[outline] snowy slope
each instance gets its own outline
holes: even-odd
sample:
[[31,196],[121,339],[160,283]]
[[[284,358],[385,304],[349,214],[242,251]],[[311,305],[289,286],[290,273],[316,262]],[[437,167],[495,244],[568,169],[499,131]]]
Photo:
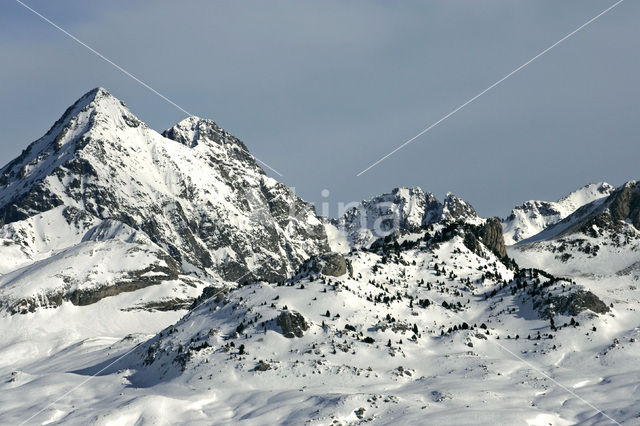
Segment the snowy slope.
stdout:
[[[620,307],[608,308],[611,297],[603,296],[605,303],[591,305],[601,314],[579,309],[573,316],[556,310],[547,300],[561,301],[573,294],[585,294],[584,286],[528,270],[517,271],[503,264],[484,246],[478,253],[468,247],[465,227],[436,224],[430,230],[406,234],[399,243],[346,255],[352,271],[338,277],[305,273],[282,285],[258,282],[216,295],[109,367],[82,393],[75,391],[63,401],[46,408],[47,399],[36,396],[33,410],[45,409],[32,420],[74,422],[89,419],[97,424],[138,423],[356,424],[367,420],[379,424],[443,424],[572,424],[578,422],[605,424],[611,420],[580,399],[584,398],[615,419],[633,421],[639,396],[631,391],[640,377],[630,361],[639,354],[638,331],[628,328],[639,316]],[[103,366],[96,354],[83,356],[75,373],[56,376],[18,372],[13,383],[3,385],[19,392],[33,392],[43,383],[66,390]],[[3,391],[0,402],[8,408],[0,419],[8,423],[21,419],[22,407]],[[117,353],[125,353],[125,341],[109,347]],[[543,313],[554,312],[555,326]],[[574,391],[573,395],[557,385],[556,380]]]
[[503,220],[503,227],[506,245],[511,245],[537,234],[546,228],[560,221],[571,214],[579,208],[591,202],[608,196],[616,188],[606,183],[591,183],[577,190],[555,202],[541,201],[528,201],[514,208],[509,216]]

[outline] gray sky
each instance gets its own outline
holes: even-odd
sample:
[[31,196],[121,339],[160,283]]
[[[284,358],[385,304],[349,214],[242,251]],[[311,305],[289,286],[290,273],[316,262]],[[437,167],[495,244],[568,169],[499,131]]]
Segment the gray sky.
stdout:
[[[211,118],[244,141],[252,152],[285,175],[281,180],[310,202],[322,202],[321,189],[328,188],[331,202],[359,200],[402,186],[420,186],[441,198],[449,190],[473,204],[481,215],[506,216],[512,207],[528,199],[555,199],[586,183],[604,180],[616,185],[631,179],[639,179],[640,53],[640,2],[629,0],[399,152],[358,178],[355,174],[615,2],[598,0],[489,0],[406,2],[323,1],[227,2],[208,1],[106,2],[23,0],[36,9],[197,116]],[[73,101],[93,87],[102,86],[127,103],[135,115],[160,132],[183,118],[184,114],[95,56],[12,0],[5,0],[0,7],[0,163],[5,164],[46,131]]]

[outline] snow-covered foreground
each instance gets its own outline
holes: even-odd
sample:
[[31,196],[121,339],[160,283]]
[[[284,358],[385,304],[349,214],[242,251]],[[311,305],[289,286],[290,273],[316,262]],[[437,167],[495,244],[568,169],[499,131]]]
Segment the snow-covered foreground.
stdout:
[[[103,308],[76,307],[66,304],[60,309],[13,317],[2,325],[4,335],[24,335],[24,327],[36,328],[28,339],[32,346],[17,343],[7,348],[0,374],[6,377],[0,392],[1,424],[62,422],[108,424],[238,423],[259,424],[346,424],[370,421],[381,424],[587,424],[638,423],[640,370],[636,367],[640,349],[640,314],[630,292],[624,300],[608,291],[624,281],[613,282],[600,292],[597,283],[583,282],[613,309],[600,317],[586,311],[574,317],[580,324],[572,326],[568,315],[554,316],[558,331],[552,331],[548,320],[540,319],[530,302],[512,286],[500,289],[500,278],[510,281],[514,274],[488,253],[483,257],[469,250],[458,236],[430,248],[426,242],[398,253],[357,252],[347,256],[354,272],[337,278],[305,273],[286,285],[254,283],[211,298],[173,325],[179,313],[132,313],[100,318],[100,311],[108,312],[109,299],[102,300]],[[282,313],[300,313],[309,328],[298,337],[286,338],[277,320]],[[65,317],[68,324],[86,324],[93,329],[46,329]],[[129,333],[152,333],[164,330],[147,342],[142,334],[119,339]],[[424,238],[423,233],[407,237],[414,242]]]
[[[235,423],[241,421],[256,424],[329,424],[337,420],[343,424],[358,421],[358,409],[364,408],[364,419],[374,419],[376,423],[429,424],[606,424],[614,423],[589,406],[583,399],[613,416],[618,421],[634,425],[637,414],[637,369],[632,368],[638,356],[626,346],[615,355],[607,357],[608,371],[606,375],[597,374],[603,365],[591,355],[557,352],[553,358],[527,357],[526,361],[549,372],[551,377],[569,389],[564,389],[531,367],[487,343],[473,351],[456,350],[449,345],[437,345],[425,354],[424,348],[414,348],[406,355],[415,361],[371,356],[342,355],[332,362],[332,371],[321,372],[309,366],[295,367],[284,377],[276,371],[256,372],[239,369],[224,363],[208,366],[215,379],[192,374],[148,388],[133,387],[127,378],[127,371],[93,378],[87,382],[87,375],[65,372],[87,366],[114,355],[113,345],[106,348],[102,342],[100,350],[88,344],[65,353],[65,364],[41,365],[51,371],[47,374],[22,370],[10,376],[16,381],[3,384],[1,397],[4,424],[20,423],[42,409],[29,423],[64,422],[107,424]],[[522,350],[522,345],[512,343],[507,347],[513,351]],[[413,376],[396,371],[401,366]]]

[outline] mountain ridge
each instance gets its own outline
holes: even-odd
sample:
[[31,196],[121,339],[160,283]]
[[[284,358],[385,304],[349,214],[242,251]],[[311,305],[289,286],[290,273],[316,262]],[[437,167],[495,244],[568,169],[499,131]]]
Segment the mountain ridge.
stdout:
[[587,184],[554,202],[534,200],[527,201],[513,209],[508,217],[502,220],[506,243],[510,245],[517,243],[539,233],[548,227],[562,220],[584,205],[601,198],[608,196],[615,188],[605,182]]

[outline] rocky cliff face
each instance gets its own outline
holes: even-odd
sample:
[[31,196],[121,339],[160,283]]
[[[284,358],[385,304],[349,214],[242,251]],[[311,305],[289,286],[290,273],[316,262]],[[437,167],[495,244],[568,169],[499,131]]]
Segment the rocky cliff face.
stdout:
[[611,197],[610,204],[608,208],[612,221],[624,221],[633,225],[636,229],[640,230],[640,184],[635,181],[631,181],[619,188]]
[[501,259],[507,256],[507,254],[501,224],[499,218],[489,218],[480,230],[480,239],[482,243]]
[[321,274],[328,276],[338,277],[346,274],[349,270],[349,266],[344,256],[338,253],[329,252],[319,256],[316,256],[308,260],[301,268],[302,269],[298,273],[303,275],[312,273]]
[[444,202],[443,202],[440,216],[437,220],[455,221],[460,220],[478,223],[478,217],[476,212],[472,205],[461,199],[451,193],[447,193]]
[[503,262],[507,262],[507,253],[502,232],[502,227],[499,218],[491,218],[479,225],[468,224],[459,222],[462,234],[463,234],[465,246],[473,252],[481,256],[486,257],[485,248],[489,250],[494,255]]

